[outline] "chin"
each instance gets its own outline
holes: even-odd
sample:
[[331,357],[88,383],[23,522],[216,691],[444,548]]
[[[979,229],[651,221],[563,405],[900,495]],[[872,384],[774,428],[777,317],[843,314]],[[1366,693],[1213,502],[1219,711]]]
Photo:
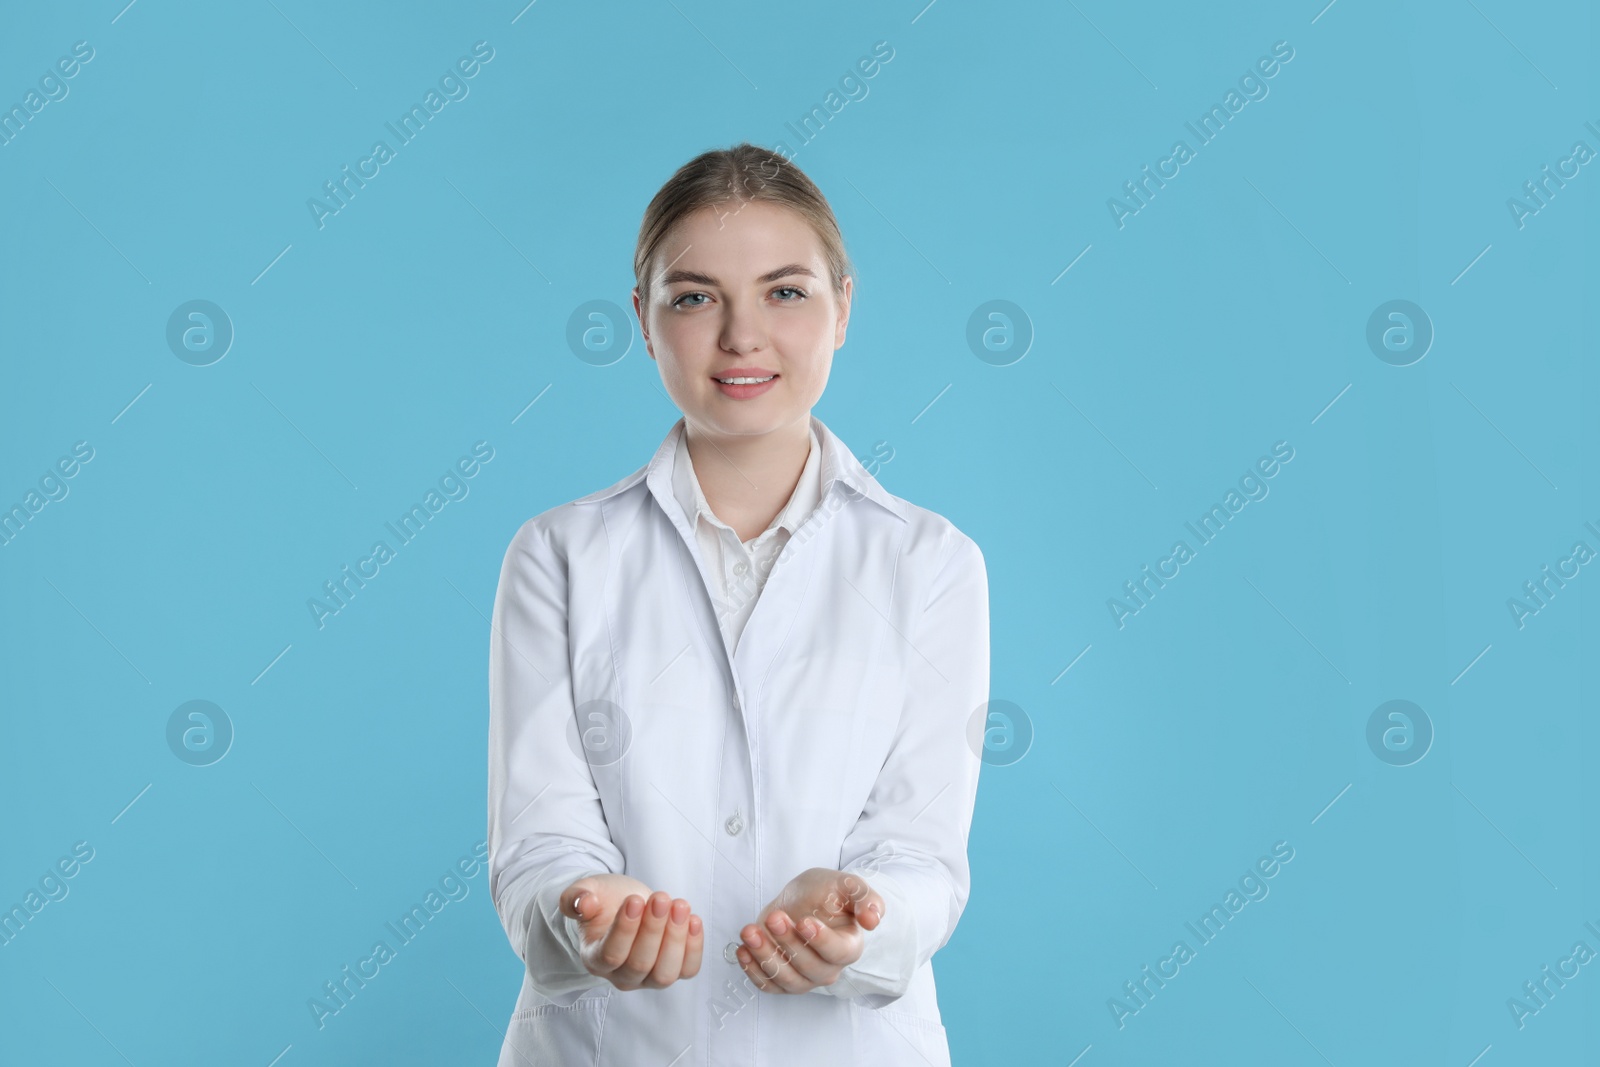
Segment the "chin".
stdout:
[[800,414],[769,407],[764,410],[729,411],[725,408],[708,412],[698,420],[729,436],[758,436],[776,431],[798,418]]

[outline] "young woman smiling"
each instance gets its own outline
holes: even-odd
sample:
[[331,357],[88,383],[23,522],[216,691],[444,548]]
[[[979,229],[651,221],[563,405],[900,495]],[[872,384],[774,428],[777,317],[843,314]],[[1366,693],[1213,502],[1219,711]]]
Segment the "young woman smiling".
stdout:
[[952,934],[970,892],[966,845],[981,764],[968,728],[989,697],[987,572],[978,546],[944,517],[888,493],[813,412],[846,333],[855,280],[833,212],[811,180],[780,156],[746,143],[691,159],[660,189],[646,210],[635,255],[634,310],[666,391],[682,413],[648,463],[612,486],[534,516],[515,533],[502,564],[490,649],[489,826],[491,896],[526,973],[499,1062],[578,1064],[948,1064],[931,960]]

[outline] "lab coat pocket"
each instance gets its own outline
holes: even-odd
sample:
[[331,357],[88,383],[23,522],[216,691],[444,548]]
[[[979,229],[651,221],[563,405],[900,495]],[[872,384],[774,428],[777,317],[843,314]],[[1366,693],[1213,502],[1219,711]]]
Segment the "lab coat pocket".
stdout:
[[609,991],[601,991],[600,995],[582,997],[570,1005],[545,1004],[513,1012],[497,1067],[599,1067],[606,1012],[609,1004]]
[[877,1062],[896,1064],[903,1062],[921,1067],[924,1062],[932,1067],[949,1067],[950,1061],[946,1031],[941,1023],[909,1013],[885,1009],[870,1009],[855,1007],[859,1013],[876,1022],[878,1030],[882,1033],[881,1057]]

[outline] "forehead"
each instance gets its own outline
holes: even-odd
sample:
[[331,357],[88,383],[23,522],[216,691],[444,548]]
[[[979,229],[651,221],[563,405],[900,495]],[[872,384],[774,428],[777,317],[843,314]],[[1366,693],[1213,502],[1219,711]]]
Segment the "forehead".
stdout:
[[758,276],[780,263],[802,263],[813,267],[820,275],[824,260],[822,244],[808,222],[794,210],[766,202],[727,202],[702,208],[678,221],[663,241],[657,262],[659,273],[671,269],[691,270],[714,275],[725,282]]

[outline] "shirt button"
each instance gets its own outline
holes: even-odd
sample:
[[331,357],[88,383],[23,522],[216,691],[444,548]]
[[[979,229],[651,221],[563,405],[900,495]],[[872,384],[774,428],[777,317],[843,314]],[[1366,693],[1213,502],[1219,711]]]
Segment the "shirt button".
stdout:
[[749,569],[748,565],[743,561],[739,561],[734,564],[732,570],[736,575],[743,576]]
[[740,833],[744,825],[742,819],[736,814],[729,817],[725,823],[725,830],[731,836],[735,836]]
[[739,946],[739,942],[729,942],[722,953],[726,961],[731,964],[738,962],[737,954],[737,950]]

